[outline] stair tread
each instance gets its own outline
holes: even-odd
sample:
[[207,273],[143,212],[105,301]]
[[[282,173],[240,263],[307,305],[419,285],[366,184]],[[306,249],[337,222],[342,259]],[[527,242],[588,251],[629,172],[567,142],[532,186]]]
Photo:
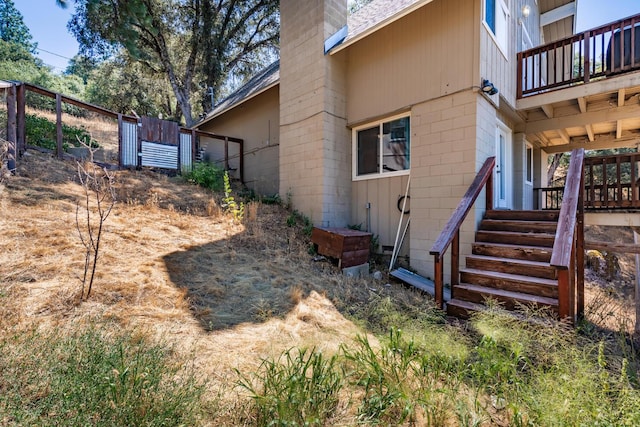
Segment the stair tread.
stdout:
[[528,220],[529,219],[550,218],[552,220],[556,220],[559,216],[559,210],[490,210],[485,212],[485,218],[490,219],[499,219],[504,218],[506,219],[515,218]]
[[486,218],[482,220],[482,222],[493,223],[513,223],[527,225],[542,225],[557,224],[557,221],[551,220],[545,220],[535,219],[531,220],[521,219],[500,219]]
[[461,283],[455,287],[457,288],[463,288],[475,292],[494,295],[512,299],[554,306],[558,305],[557,299],[553,298],[518,292],[493,288],[477,285],[466,283]]
[[477,241],[472,244],[495,246],[498,247],[502,247],[506,249],[511,249],[534,250],[541,250],[546,252],[550,252],[551,248],[544,246],[523,245],[517,244],[510,244],[506,243]]
[[510,235],[517,236],[524,235],[529,236],[534,235],[537,237],[544,237],[555,238],[555,233],[541,232],[537,232],[513,231],[491,230],[479,230],[479,232],[486,233],[502,235]]
[[476,254],[467,255],[467,259],[472,258],[483,260],[492,261],[496,261],[514,264],[519,264],[529,266],[546,267],[550,267],[550,263],[546,262],[525,260],[516,258],[495,257],[491,256]]
[[498,272],[487,270],[482,270],[471,268],[464,268],[460,269],[460,273],[464,273],[475,274],[484,276],[488,276],[498,278],[506,280],[511,280],[524,282],[544,285],[557,287],[557,281],[555,280],[536,277],[507,273]]

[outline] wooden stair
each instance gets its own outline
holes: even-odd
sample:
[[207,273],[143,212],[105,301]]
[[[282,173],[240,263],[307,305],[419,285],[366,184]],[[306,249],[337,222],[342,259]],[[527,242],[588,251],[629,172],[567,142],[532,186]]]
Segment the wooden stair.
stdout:
[[496,300],[509,310],[515,309],[518,304],[549,307],[553,311],[558,312],[558,283],[557,270],[549,264],[559,215],[559,211],[518,211],[492,210],[487,212],[476,233],[476,240],[472,247],[472,254],[466,257],[465,267],[460,270],[459,284],[454,287],[452,299],[447,302],[447,311],[449,315],[466,318],[472,312],[482,309],[487,298]]

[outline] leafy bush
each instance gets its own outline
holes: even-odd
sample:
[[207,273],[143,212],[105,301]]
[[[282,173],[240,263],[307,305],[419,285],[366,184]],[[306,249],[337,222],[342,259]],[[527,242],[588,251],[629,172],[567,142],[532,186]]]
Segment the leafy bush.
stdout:
[[212,164],[204,162],[200,162],[195,164],[191,172],[185,174],[185,178],[190,182],[215,191],[221,191],[223,188],[223,182],[224,170]]
[[194,374],[171,360],[168,349],[149,343],[141,337],[126,335],[105,338],[96,328],[89,328],[70,336],[55,333],[44,335],[32,332],[0,341],[0,411],[3,425],[115,426],[160,426],[193,425],[197,420],[203,387],[196,382]]
[[[25,114],[25,120],[27,143],[52,150],[57,148],[56,139],[56,124],[43,117],[32,114]],[[90,145],[94,149],[99,147],[98,141],[91,139],[91,135],[84,129],[63,124],[62,123],[63,143],[63,147],[65,151],[70,147],[80,147],[79,139]]]
[[[249,391],[254,403],[256,426],[324,426],[338,405],[338,395],[343,385],[342,376],[336,369],[336,355],[326,359],[319,351],[303,349],[292,349],[283,353],[280,359],[284,361],[264,360],[259,371],[249,378],[238,372],[240,376],[239,385]],[[253,378],[259,385],[254,385]]]

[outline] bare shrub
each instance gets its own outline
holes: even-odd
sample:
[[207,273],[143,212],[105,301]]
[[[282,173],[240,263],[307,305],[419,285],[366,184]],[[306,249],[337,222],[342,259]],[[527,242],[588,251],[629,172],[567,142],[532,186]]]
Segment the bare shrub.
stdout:
[[101,241],[104,229],[104,223],[109,216],[116,202],[114,174],[99,166],[94,163],[94,154],[96,150],[78,138],[81,145],[88,150],[88,162],[77,161],[77,174],[83,188],[84,200],[76,203],[76,227],[81,241],[85,249],[85,259],[81,293],[80,298],[85,301],[90,295],[95,276]]

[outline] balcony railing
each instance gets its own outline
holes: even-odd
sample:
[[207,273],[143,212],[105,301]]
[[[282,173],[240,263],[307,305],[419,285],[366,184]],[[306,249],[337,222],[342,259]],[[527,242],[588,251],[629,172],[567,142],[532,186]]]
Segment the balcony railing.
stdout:
[[551,90],[584,83],[622,73],[640,69],[640,13],[633,16],[542,46],[518,53],[518,63],[517,98],[521,98]]
[[[585,175],[584,188],[584,206],[586,210],[593,211],[601,210],[640,209],[640,181],[639,177],[640,153],[628,153],[616,155],[584,158],[584,171]],[[537,200],[539,209],[560,209],[563,199],[563,187],[537,188],[538,195]]]

